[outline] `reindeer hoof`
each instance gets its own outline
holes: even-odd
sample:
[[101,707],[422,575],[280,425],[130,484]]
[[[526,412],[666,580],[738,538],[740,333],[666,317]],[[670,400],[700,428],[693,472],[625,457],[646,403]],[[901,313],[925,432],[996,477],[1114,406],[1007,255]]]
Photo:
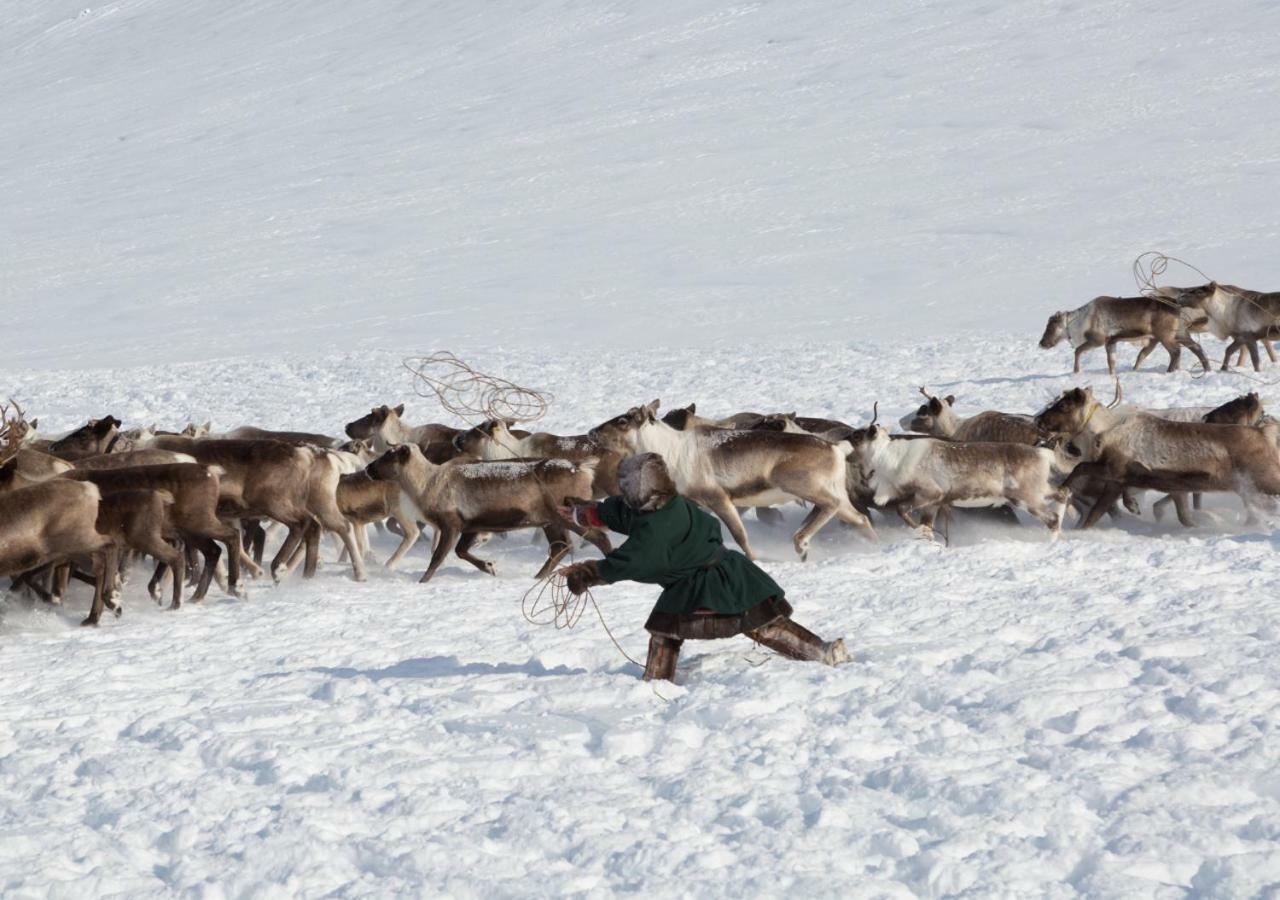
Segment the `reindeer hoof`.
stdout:
[[91,616],[81,622],[80,625],[83,627],[97,627],[99,624],[99,620]]
[[495,577],[497,576],[496,565],[491,561],[485,563],[484,567],[484,571],[488,574]]

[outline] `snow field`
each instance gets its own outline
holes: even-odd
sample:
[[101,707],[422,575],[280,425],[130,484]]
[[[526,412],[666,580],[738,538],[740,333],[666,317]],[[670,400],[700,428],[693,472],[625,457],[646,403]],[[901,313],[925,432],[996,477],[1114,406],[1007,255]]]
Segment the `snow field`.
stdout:
[[[126,614],[93,631],[76,627],[86,596],[54,611],[10,600],[0,607],[6,674],[0,694],[0,889],[8,896],[596,896],[641,890],[711,896],[1173,895],[1255,896],[1280,884],[1280,785],[1276,765],[1278,675],[1273,533],[1239,528],[1236,502],[1214,503],[1224,523],[1185,530],[1145,518],[1049,542],[1041,526],[957,525],[952,549],[923,542],[884,519],[878,546],[831,525],[815,540],[810,564],[796,561],[786,532],[747,522],[768,569],[788,590],[799,620],[825,636],[845,635],[856,662],[835,670],[787,662],[737,641],[686,644],[679,686],[649,687],[613,647],[591,611],[572,632],[526,624],[518,606],[543,553],[518,533],[481,550],[500,567],[496,581],[452,558],[429,586],[415,583],[426,561],[420,545],[396,573],[374,567],[363,585],[329,559],[316,580],[251,585],[248,602],[217,596],[175,614],[155,609],[137,580],[126,590]],[[1068,384],[1069,353],[1037,351],[1027,334],[928,342],[909,348],[830,343],[573,357],[491,348],[458,353],[476,366],[555,393],[548,429],[572,433],[653,396],[714,411],[783,408],[865,422],[874,398],[888,420],[915,406],[920,372],[961,407],[1032,411]],[[14,394],[55,429],[110,410],[131,424],[213,419],[216,428],[248,423],[333,432],[376,403],[405,400],[409,422],[433,418],[389,353],[75,372],[15,373]],[[1259,385],[1239,375],[1126,374],[1126,397],[1150,406],[1217,402]],[[642,658],[651,588],[621,584],[595,592],[610,627],[632,657]],[[1096,367],[1080,379],[1105,393],[1108,378]],[[382,535],[375,550],[384,559],[394,542]]]

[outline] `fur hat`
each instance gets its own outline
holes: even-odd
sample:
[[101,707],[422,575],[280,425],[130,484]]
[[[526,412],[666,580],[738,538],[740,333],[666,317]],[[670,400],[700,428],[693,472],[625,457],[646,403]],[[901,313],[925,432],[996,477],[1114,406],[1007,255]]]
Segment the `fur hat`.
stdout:
[[659,509],[678,493],[662,457],[656,453],[644,453],[630,456],[623,460],[618,469],[618,477],[622,497],[629,506],[640,512],[647,512]]

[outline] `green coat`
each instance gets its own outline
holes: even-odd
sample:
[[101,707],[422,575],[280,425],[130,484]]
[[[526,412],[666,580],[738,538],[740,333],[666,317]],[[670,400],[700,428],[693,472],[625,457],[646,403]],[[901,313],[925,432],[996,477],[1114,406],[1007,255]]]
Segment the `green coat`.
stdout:
[[740,614],[771,597],[783,600],[784,592],[767,574],[740,553],[722,546],[720,521],[682,496],[676,496],[660,509],[643,513],[634,511],[619,497],[609,497],[595,508],[601,521],[610,529],[629,538],[598,564],[598,574],[605,583],[627,580],[660,585],[664,587],[653,612],[685,617],[701,608],[724,614]]

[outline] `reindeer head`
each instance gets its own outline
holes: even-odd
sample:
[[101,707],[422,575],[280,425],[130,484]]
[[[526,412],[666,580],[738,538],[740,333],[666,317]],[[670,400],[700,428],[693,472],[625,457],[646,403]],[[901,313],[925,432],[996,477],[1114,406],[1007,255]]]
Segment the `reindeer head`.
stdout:
[[631,408],[625,413],[608,420],[590,431],[587,436],[604,448],[623,452],[636,450],[636,444],[639,430],[648,425],[657,424],[657,411],[660,405],[660,400],[655,400],[648,404]]
[[1067,326],[1069,313],[1065,311],[1055,312],[1049,319],[1044,332],[1039,342],[1039,346],[1044,349],[1051,349],[1067,337]]
[[751,425],[749,430],[760,431],[770,431],[788,433],[806,433],[796,422],[796,412],[767,414]]
[[345,425],[345,433],[351,438],[357,440],[370,440],[381,434],[389,421],[393,419],[397,421],[404,411],[404,404],[400,404],[395,407],[384,405],[371,409],[370,413]]
[[860,428],[853,428],[842,438],[852,445],[851,455],[859,456],[865,458],[874,453],[877,448],[890,439],[888,432],[884,427],[878,424],[878,402],[873,405],[873,418],[867,426]]
[[477,426],[457,433],[452,439],[453,446],[459,453],[482,457],[485,444],[491,442],[510,448],[515,440],[510,431],[510,427],[515,424],[515,420],[489,419]]
[[49,449],[52,454],[71,459],[76,459],[107,452],[117,435],[121,421],[109,415],[100,419],[94,419],[52,444]]
[[207,437],[211,431],[211,421],[207,421],[202,425],[194,423],[190,423],[182,429],[181,435],[194,438],[198,438]]
[[703,420],[696,415],[696,403],[692,403],[685,407],[671,410],[662,416],[662,421],[669,426],[679,431],[683,431],[702,423]]
[[1255,391],[1234,399],[1212,410],[1203,417],[1204,423],[1217,424],[1257,425],[1265,412],[1259,396]]
[[416,457],[425,461],[420,451],[416,446],[408,444],[402,444],[388,450],[366,466],[366,472],[373,480],[398,481],[402,472],[412,465]]
[[362,440],[352,440],[342,444],[338,449],[351,454],[361,461],[362,464],[367,465],[376,458],[371,445],[368,441]]
[[1056,400],[1034,417],[1034,423],[1038,429],[1049,434],[1060,434],[1073,435],[1081,430],[1096,403],[1094,399],[1091,387],[1071,389],[1065,392]]
[[899,424],[904,430],[914,432],[933,435],[948,436],[954,433],[959,423],[953,409],[956,398],[952,395],[940,398],[928,394],[926,388],[922,387],[918,390],[926,399],[926,403],[919,406],[915,412],[902,417]]

